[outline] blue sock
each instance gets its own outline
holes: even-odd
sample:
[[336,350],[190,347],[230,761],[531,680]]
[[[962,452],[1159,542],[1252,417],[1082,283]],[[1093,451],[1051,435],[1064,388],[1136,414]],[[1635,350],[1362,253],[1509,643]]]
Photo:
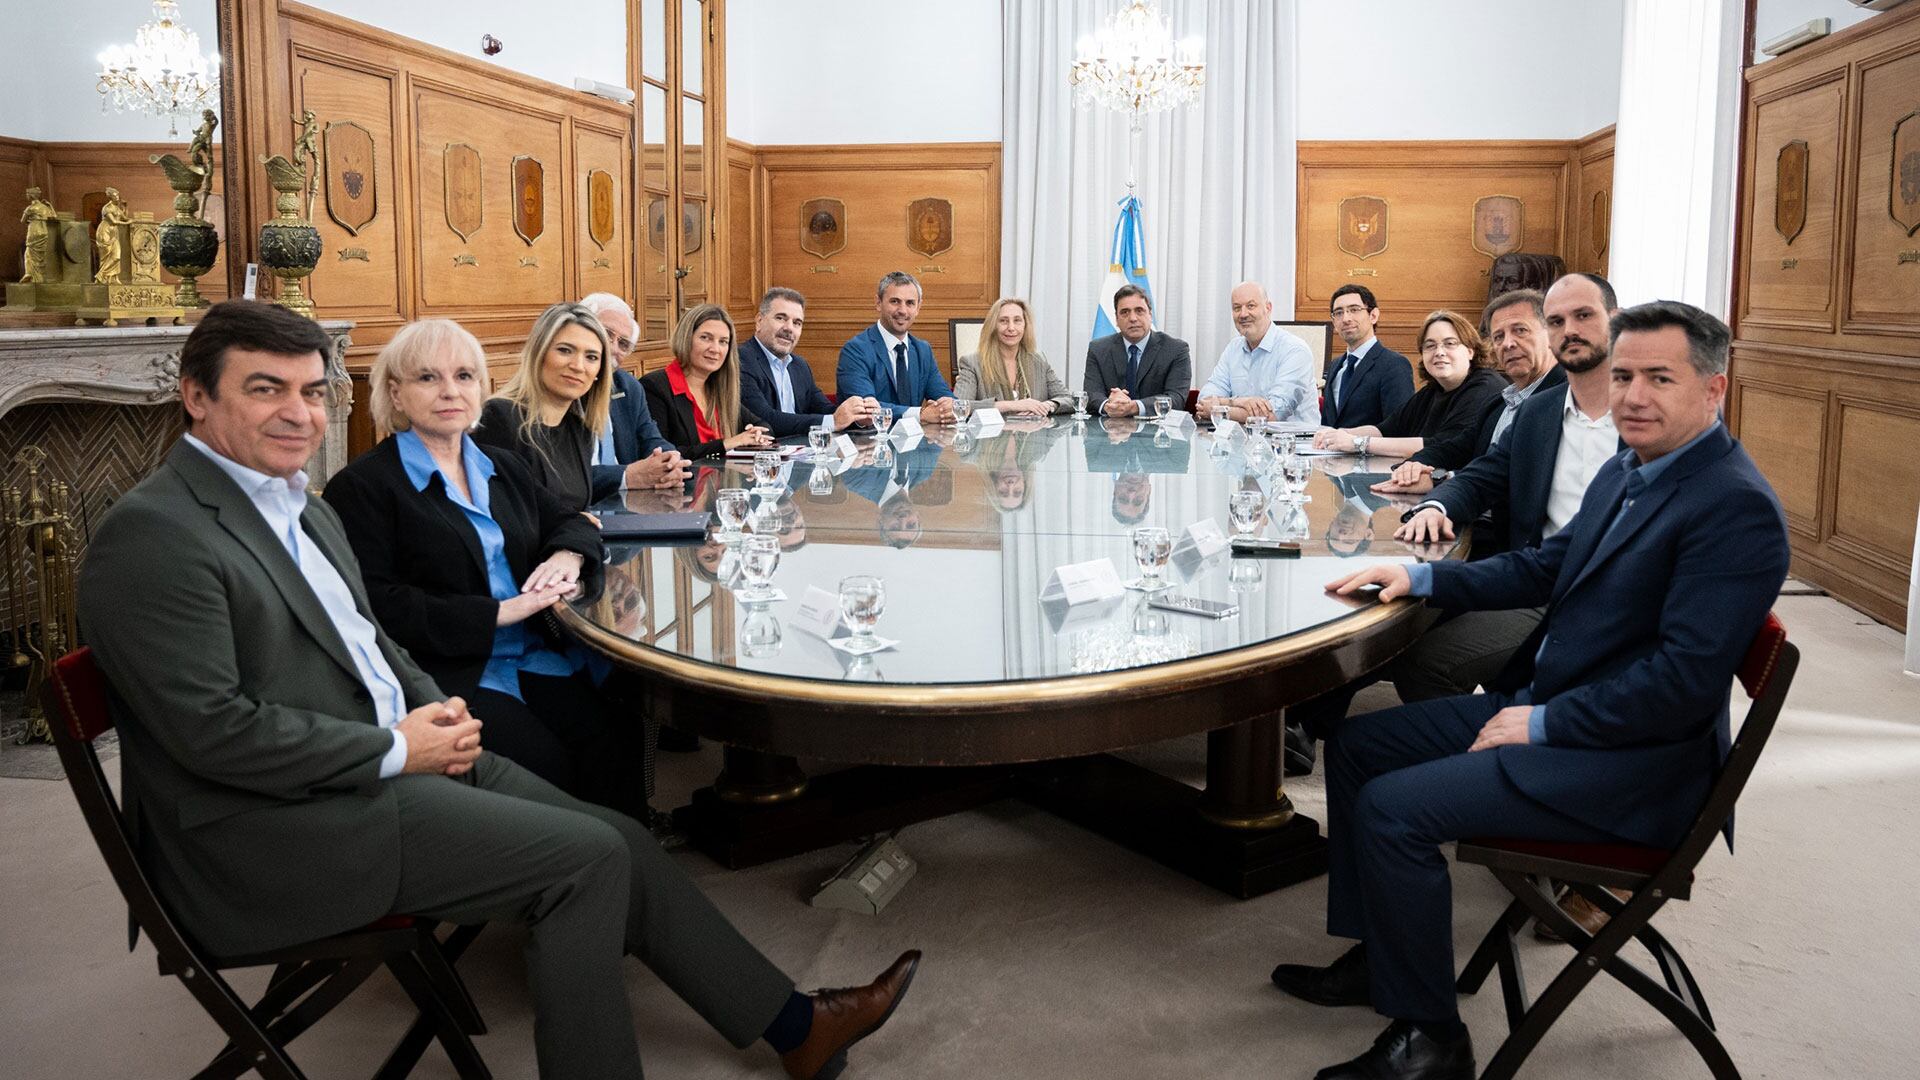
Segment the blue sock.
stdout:
[[801,1045],[810,1033],[813,1014],[813,1000],[809,997],[794,990],[773,1021],[763,1033],[763,1037],[776,1052],[783,1054]]

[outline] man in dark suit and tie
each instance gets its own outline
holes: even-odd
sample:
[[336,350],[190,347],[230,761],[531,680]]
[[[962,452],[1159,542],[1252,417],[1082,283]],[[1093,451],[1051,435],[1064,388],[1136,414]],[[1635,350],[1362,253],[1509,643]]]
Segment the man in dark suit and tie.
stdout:
[[1393,415],[1415,392],[1408,358],[1382,345],[1374,334],[1381,313],[1370,289],[1358,284],[1344,284],[1335,290],[1330,306],[1334,330],[1346,345],[1346,353],[1335,361],[1326,382],[1321,413],[1321,424],[1333,428],[1377,427],[1386,417]]
[[837,406],[816,386],[808,363],[794,352],[803,328],[805,299],[797,290],[775,286],[763,296],[758,309],[755,331],[739,348],[742,406],[752,415],[760,418],[778,438],[796,435],[830,420],[835,431],[869,422],[880,406],[872,397],[846,395]]
[[1539,546],[1480,561],[1380,565],[1330,584],[1342,594],[1379,584],[1382,602],[1411,594],[1448,608],[1493,609],[1545,605],[1546,616],[1487,693],[1410,704],[1348,720],[1328,739],[1328,931],[1361,942],[1328,967],[1282,964],[1272,980],[1289,994],[1323,1006],[1370,1004],[1393,1023],[1364,1055],[1319,1071],[1317,1080],[1400,1078],[1470,1080],[1476,1074],[1471,1043],[1456,1004],[1450,885],[1441,843],[1479,835],[1672,848],[1697,815],[1730,744],[1728,705],[1733,675],[1787,574],[1789,554],[1784,517],[1772,490],[1718,418],[1726,393],[1730,332],[1718,319],[1688,304],[1658,302],[1622,310],[1612,320],[1611,412],[1628,449],[1601,468],[1572,521]]
[[672,444],[663,437],[649,411],[641,384],[623,365],[638,338],[638,326],[629,304],[611,293],[593,293],[580,301],[607,329],[608,350],[615,383],[610,401],[608,429],[602,433],[591,464],[591,497],[596,503],[622,490],[679,488],[690,475],[690,465]]
[[1129,283],[1115,292],[1114,313],[1118,333],[1091,341],[1086,358],[1083,384],[1089,403],[1098,403],[1096,412],[1104,416],[1119,418],[1135,416],[1140,412],[1140,401],[1162,395],[1170,397],[1174,409],[1185,409],[1191,382],[1191,364],[1189,344],[1152,328],[1151,299],[1143,288]]
[[217,953],[240,955],[340,933],[397,913],[458,922],[510,921],[530,928],[526,960],[542,1076],[641,1077],[621,952],[635,954],[736,1047],[766,1038],[793,1077],[830,1074],[846,1047],[885,1018],[911,978],[916,952],[865,989],[806,996],[738,933],[635,820],[576,800],[481,746],[482,723],[426,676],[373,620],[358,564],[331,507],[306,495],[305,464],[327,429],[326,337],[314,323],[273,305],[236,300],[210,307],[182,347],[179,383],[189,429],[158,469],[120,500],[97,527],[79,582],[79,615],[108,682],[123,753],[123,805],[144,866],[194,938]]
[[908,334],[921,306],[922,290],[917,280],[905,272],[893,271],[884,276],[877,285],[876,309],[879,317],[877,323],[848,341],[840,350],[836,375],[837,392],[843,397],[870,397],[893,409],[896,417],[915,409],[922,424],[952,423],[954,394],[938,370],[929,343]]

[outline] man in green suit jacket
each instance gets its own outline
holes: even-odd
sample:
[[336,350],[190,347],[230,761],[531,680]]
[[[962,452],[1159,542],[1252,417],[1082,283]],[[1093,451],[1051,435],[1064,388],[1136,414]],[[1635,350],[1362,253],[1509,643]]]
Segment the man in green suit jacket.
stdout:
[[306,496],[304,466],[326,429],[325,337],[316,324],[273,306],[236,300],[210,308],[182,349],[180,390],[190,427],[159,469],[118,502],[94,535],[79,583],[80,621],[109,683],[123,749],[123,803],[144,865],[176,913],[202,945],[226,955],[269,949],[356,928],[394,912],[460,922],[523,921],[532,931],[526,955],[541,1077],[640,1077],[641,1071],[622,970],[622,950],[636,955],[737,1048],[765,1037],[794,1077],[829,1073],[849,1045],[884,1020],[910,980],[919,954],[909,952],[874,985],[807,996],[741,936],[633,819],[574,799],[481,747],[482,725],[459,698],[448,698],[373,621],[356,561],[331,508]]

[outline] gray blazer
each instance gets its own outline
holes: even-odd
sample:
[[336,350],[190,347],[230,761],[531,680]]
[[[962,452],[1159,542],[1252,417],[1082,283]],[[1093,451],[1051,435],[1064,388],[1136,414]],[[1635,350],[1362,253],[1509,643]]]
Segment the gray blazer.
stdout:
[[[1173,409],[1184,410],[1191,385],[1191,360],[1188,343],[1154,330],[1144,342],[1136,383],[1136,399],[1164,395],[1171,397]],[[1111,389],[1126,387],[1126,344],[1122,336],[1117,333],[1093,340],[1089,346],[1085,366],[1084,384],[1090,408],[1097,409]]]
[[[392,784],[378,782],[379,763],[392,746],[342,639],[287,551],[244,493],[202,452],[178,442],[160,468],[116,503],[93,536],[78,584],[79,618],[110,686],[123,757],[123,802],[144,866],[200,943],[221,953],[244,953],[353,929],[387,914],[400,880],[399,813]],[[360,612],[378,626],[364,591],[361,572],[332,507],[310,497],[301,526],[342,575]],[[377,641],[403,686],[409,710],[444,698],[439,689],[383,631]]]
[[[1069,412],[1072,407],[1072,396],[1064,381],[1041,354],[1029,354],[1023,374],[1032,397],[1049,402],[1053,413]],[[959,358],[953,390],[956,397],[965,401],[989,401],[993,397],[985,391],[978,354],[969,354]]]

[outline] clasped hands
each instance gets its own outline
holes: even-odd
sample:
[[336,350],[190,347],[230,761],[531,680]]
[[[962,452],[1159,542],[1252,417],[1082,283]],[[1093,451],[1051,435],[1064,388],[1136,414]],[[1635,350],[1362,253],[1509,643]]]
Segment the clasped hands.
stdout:
[[534,569],[523,586],[520,594],[499,603],[496,626],[514,625],[578,593],[580,575],[585,559],[577,552],[557,551]]
[[464,699],[455,695],[442,702],[425,705],[411,711],[394,726],[404,738],[407,754],[403,773],[459,776],[470,770],[480,753],[480,731],[482,723],[468,711]]
[[681,486],[690,475],[690,463],[676,450],[656,448],[650,455],[627,465],[623,473],[622,486],[627,489],[665,489]]
[[1271,420],[1276,416],[1272,402],[1261,396],[1240,397],[1208,397],[1200,399],[1196,406],[1201,415],[1210,414],[1214,408],[1225,406],[1228,410],[1230,419],[1238,423]]

